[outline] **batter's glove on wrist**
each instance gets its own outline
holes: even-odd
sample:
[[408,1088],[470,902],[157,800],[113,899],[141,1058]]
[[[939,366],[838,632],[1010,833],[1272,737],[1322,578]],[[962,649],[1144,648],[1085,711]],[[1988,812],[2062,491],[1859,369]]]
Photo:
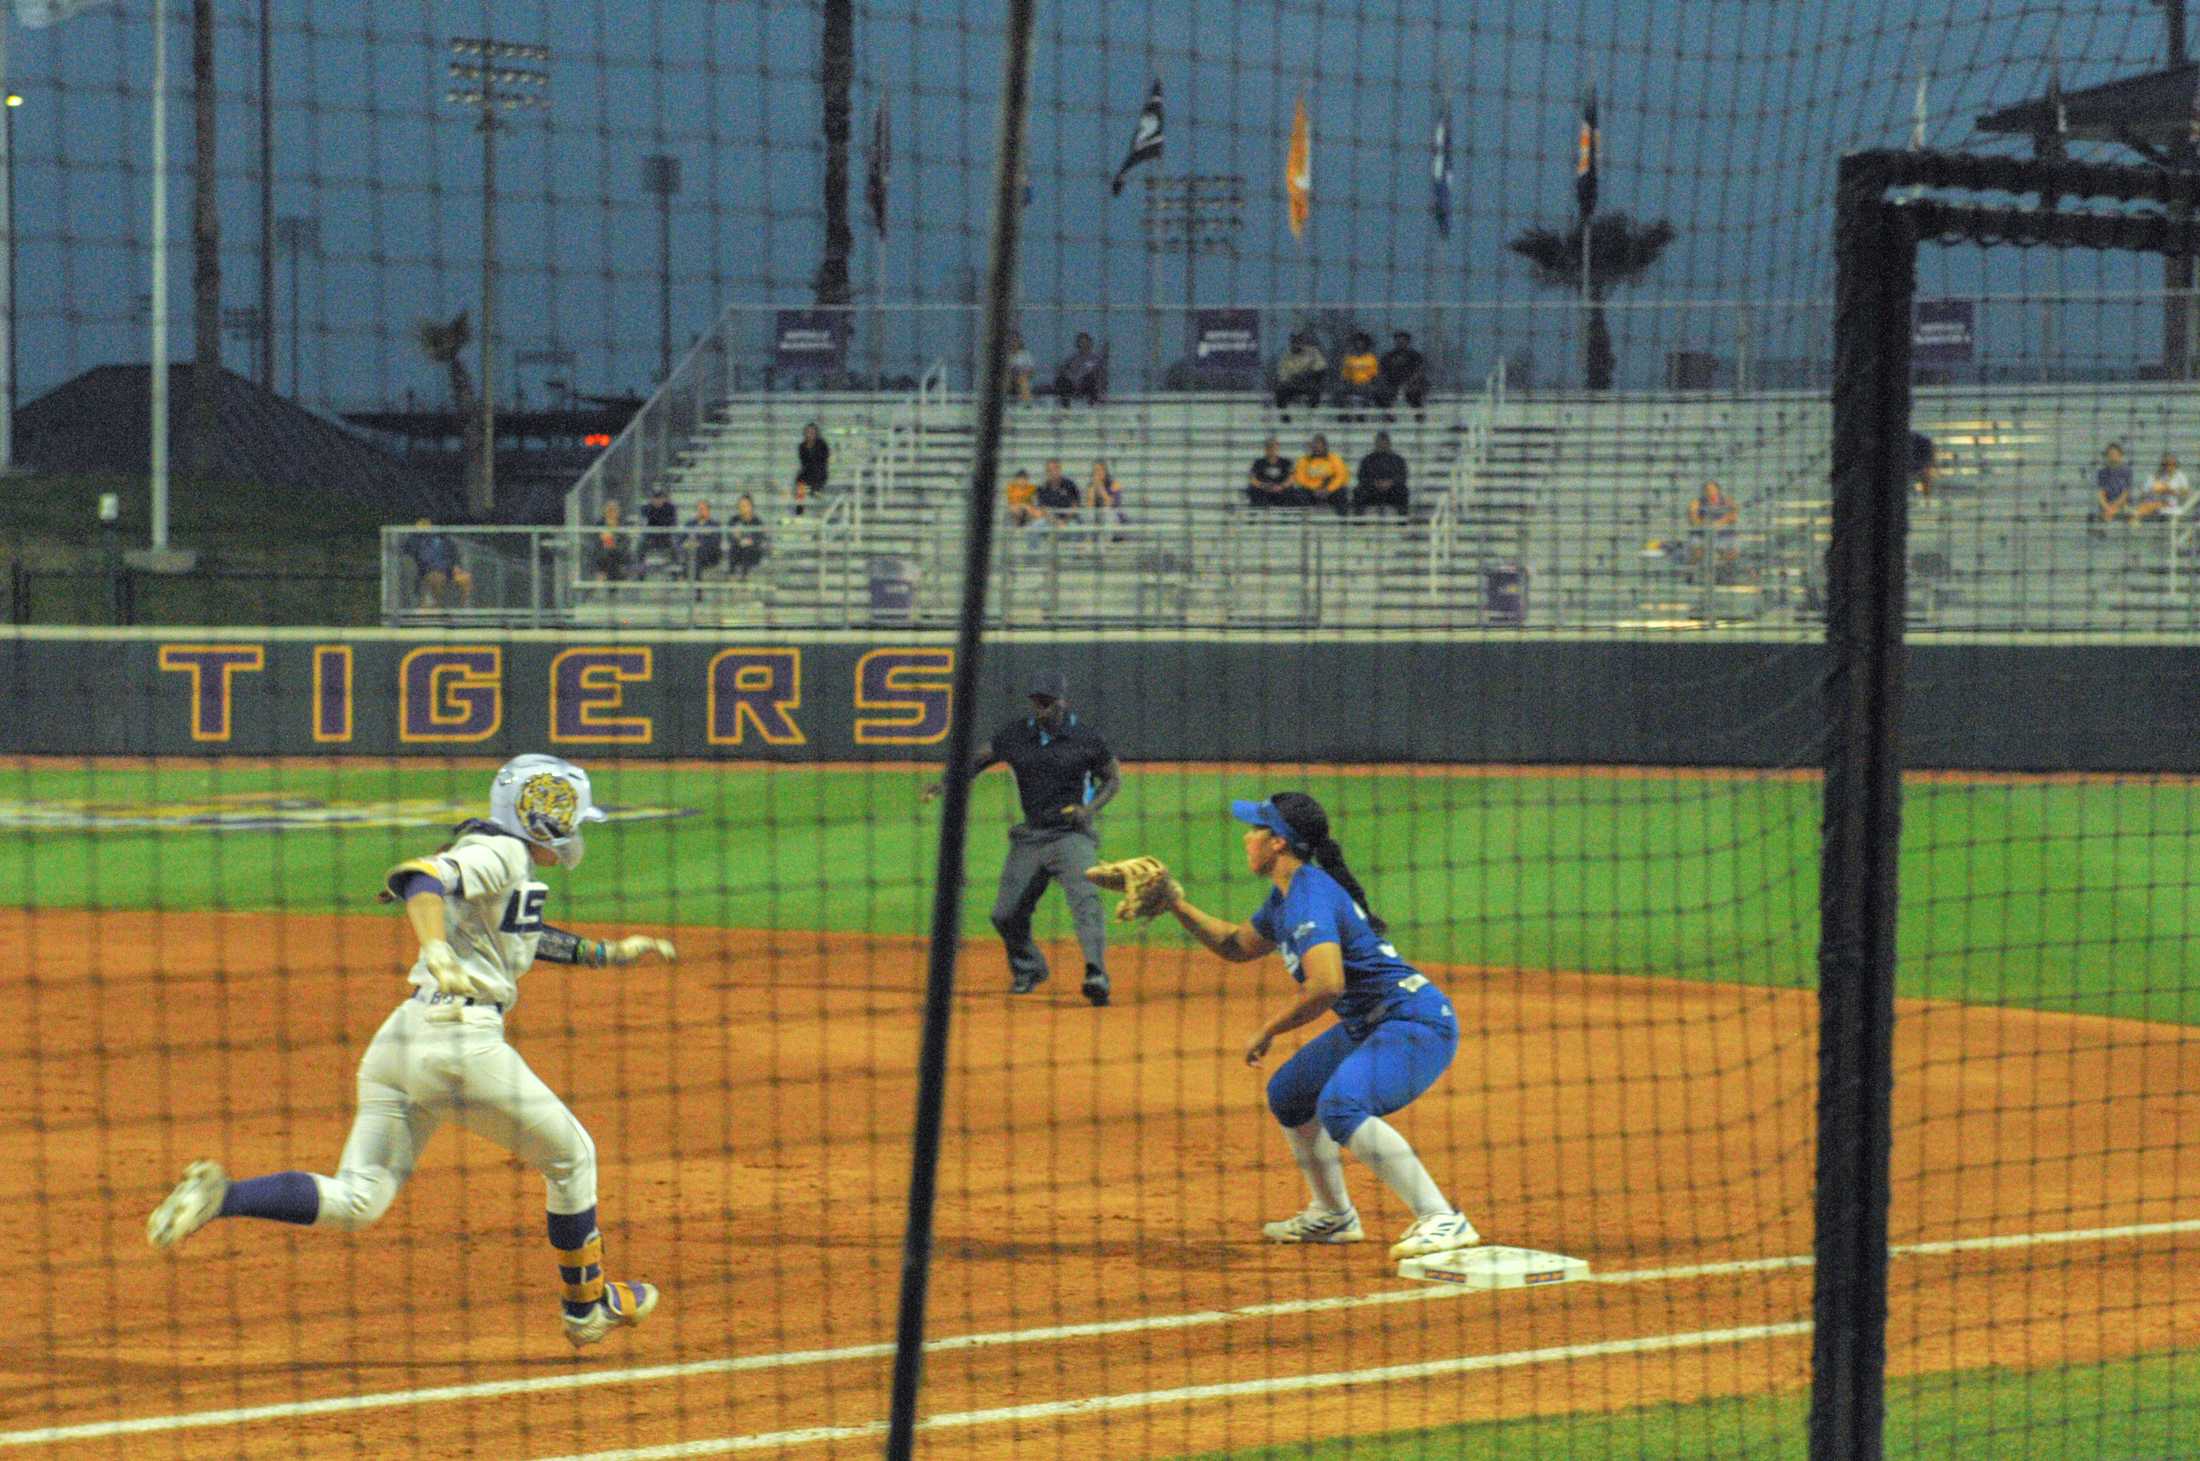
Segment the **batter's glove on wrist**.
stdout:
[[440,993],[456,997],[474,997],[480,992],[473,975],[462,966],[448,942],[442,939],[435,939],[422,944],[421,956]]
[[632,936],[605,944],[607,963],[620,966],[630,965],[653,956],[667,963],[674,962],[676,955],[674,944],[666,940],[648,936]]

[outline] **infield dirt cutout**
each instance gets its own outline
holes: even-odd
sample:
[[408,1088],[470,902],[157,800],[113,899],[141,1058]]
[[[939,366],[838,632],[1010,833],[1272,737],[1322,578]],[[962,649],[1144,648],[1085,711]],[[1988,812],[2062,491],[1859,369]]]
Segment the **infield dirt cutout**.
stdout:
[[[455,1126],[438,1133],[386,1221],[362,1236],[217,1222],[168,1259],[145,1248],[143,1218],[189,1158],[217,1155],[236,1173],[332,1168],[349,1122],[357,1056],[402,989],[407,938],[394,916],[3,912],[0,935],[19,954],[0,982],[0,1098],[22,1116],[0,1132],[0,1155],[28,1242],[0,1383],[0,1443],[45,1426],[155,1418],[149,1434],[93,1436],[58,1449],[97,1455],[551,1455],[875,1423],[887,1413],[886,1357],[800,1355],[891,1340],[923,966],[918,942],[805,932],[680,930],[681,965],[624,972],[537,968],[509,1025],[512,1042],[587,1124],[597,1141],[611,1273],[666,1287],[653,1323],[575,1358],[560,1336],[539,1179]],[[973,942],[961,966],[930,1327],[933,1338],[1011,1331],[1020,1337],[931,1355],[924,1404],[934,1415],[1239,1383],[1237,1391],[994,1421],[928,1436],[925,1455],[1134,1457],[1803,1387],[1808,1334],[1621,1351],[1386,1383],[1265,1393],[1272,1379],[1807,1321],[1808,1266],[1492,1294],[1436,1293],[1394,1278],[1383,1250],[1406,1217],[1363,1169],[1348,1168],[1371,1242],[1308,1250],[1263,1246],[1257,1224],[1302,1205],[1301,1184],[1238,1051],[1287,986],[1280,970],[1129,947],[1116,954],[1116,1006],[1094,1012],[1060,974],[1034,998],[1010,1000],[997,947]],[[1816,1067],[1812,994],[1626,977],[1439,969],[1469,1036],[1449,1077],[1398,1121],[1490,1240],[1581,1255],[1606,1274],[1808,1254]],[[2200,1215],[2200,1035],[2184,1027],[1910,1001],[1898,1025],[1896,1243],[2154,1224]],[[1904,1258],[1894,1266],[1890,1352],[1897,1372],[2079,1362],[2200,1342],[2200,1288],[2183,1280],[2200,1237],[2175,1234]],[[353,1412],[207,1420],[209,1412],[379,1396]],[[870,1436],[796,1446],[803,1456],[877,1454]],[[1030,1332],[1091,1322],[1125,1326],[1112,1334]]]

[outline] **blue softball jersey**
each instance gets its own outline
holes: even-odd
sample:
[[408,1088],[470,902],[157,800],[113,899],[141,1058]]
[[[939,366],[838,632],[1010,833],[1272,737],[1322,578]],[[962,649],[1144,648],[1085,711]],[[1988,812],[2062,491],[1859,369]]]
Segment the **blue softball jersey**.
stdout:
[[1306,951],[1328,942],[1340,945],[1346,987],[1331,1009],[1357,1035],[1392,1017],[1449,1022],[1450,1004],[1435,985],[1399,955],[1394,946],[1373,930],[1364,912],[1337,881],[1317,866],[1302,866],[1293,877],[1287,893],[1273,890],[1250,921],[1255,930],[1274,944],[1295,981],[1305,983],[1302,961]]

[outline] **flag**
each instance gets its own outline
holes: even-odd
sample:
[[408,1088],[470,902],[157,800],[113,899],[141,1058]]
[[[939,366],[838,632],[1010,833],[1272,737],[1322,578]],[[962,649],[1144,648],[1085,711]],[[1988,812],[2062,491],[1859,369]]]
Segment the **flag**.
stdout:
[[1285,183],[1290,228],[1294,238],[1302,238],[1310,216],[1311,190],[1310,135],[1308,116],[1302,94],[1296,101],[1285,170]]
[[1598,172],[1601,138],[1598,123],[1598,101],[1593,85],[1585,95],[1577,137],[1576,182],[1577,207],[1584,220],[1596,213],[1598,197]]
[[[2051,70],[2047,95],[2054,135],[2058,137],[2067,137],[2069,129],[2066,103],[2059,76],[2059,67]],[[2200,91],[2196,91],[2196,105],[2200,105]]]
[[1161,80],[1155,78],[1149,96],[1140,113],[1128,154],[1111,181],[1111,195],[1120,195],[1129,172],[1137,165],[1160,158],[1163,148],[1163,113]]
[[45,28],[59,24],[97,5],[105,5],[109,0],[15,0],[16,19],[27,28]]
[[1914,99],[1912,128],[1909,146],[1911,151],[1921,151],[1925,149],[1928,113],[1927,100],[1929,76],[1921,74],[1918,80]]
[[890,121],[883,96],[875,107],[871,135],[865,187],[866,199],[876,234],[883,239],[887,233],[888,183],[891,163],[890,148]]
[[1447,96],[1435,122],[1431,142],[1432,215],[1439,235],[1449,237],[1451,218],[1452,166],[1450,144],[1450,104]]

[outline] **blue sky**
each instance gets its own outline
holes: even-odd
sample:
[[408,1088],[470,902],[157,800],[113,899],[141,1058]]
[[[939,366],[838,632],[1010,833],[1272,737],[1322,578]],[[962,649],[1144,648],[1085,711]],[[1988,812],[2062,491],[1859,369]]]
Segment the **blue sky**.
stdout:
[[[1241,173],[1249,189],[1237,258],[1201,261],[1201,303],[1277,303],[1272,329],[1303,304],[1347,305],[1453,335],[1470,372],[1507,353],[1531,355],[1547,379],[1570,371],[1573,311],[1535,288],[1502,243],[1525,225],[1569,218],[1572,115],[1592,77],[1604,101],[1604,205],[1673,220],[1680,241],[1635,299],[1699,303],[1617,317],[1632,369],[1683,346],[1732,353],[1740,314],[1710,301],[1751,301],[1750,350],[1761,358],[1824,356],[1832,166],[1842,149],[1906,142],[1916,77],[1927,73],[1934,144],[2006,146],[1972,135],[1973,116],[2042,89],[2050,53],[2073,87],[2161,64],[2162,24],[2153,3],[1706,0],[1127,2],[1043,3],[1035,58],[1022,297],[1034,349],[1051,357],[1073,327],[1099,328],[1129,360],[1149,355],[1141,310],[1182,304],[1182,262],[1144,249],[1138,187],[1111,201],[1106,189],[1152,77],[1163,80],[1169,116],[1164,170]],[[503,352],[563,345],[579,355],[571,378],[589,391],[646,387],[657,361],[655,214],[635,183],[644,154],[672,153],[685,173],[673,220],[675,334],[682,340],[734,305],[760,350],[771,308],[806,304],[818,249],[817,7],[808,0],[577,0],[497,5],[276,0],[276,211],[319,218],[324,248],[301,277],[304,395],[346,407],[441,391],[408,340],[413,320],[473,306],[478,285],[479,147],[466,113],[442,100],[448,36],[484,31],[551,46],[551,111],[509,133],[500,149]],[[96,364],[144,357],[151,0],[127,0],[49,30],[10,29],[10,83],[27,98],[15,119],[25,396]],[[884,293],[905,310],[887,337],[894,369],[961,348],[955,307],[982,257],[1002,39],[996,0],[859,2],[854,177],[857,291],[868,297],[879,261],[861,206],[862,163],[873,103],[886,97],[895,139]],[[256,3],[218,0],[225,303],[251,304],[257,291]],[[2122,291],[2148,280],[2129,260],[2022,258],[2011,252],[1930,259],[1926,287],[1951,292]],[[189,0],[171,0],[174,348],[189,352]],[[2089,302],[2066,309],[2065,346],[2127,357],[2150,328],[2149,305]],[[1303,243],[1286,231],[1280,176],[1294,98],[1313,114],[1315,217]],[[1438,94],[1449,94],[1454,122],[1455,228],[1440,238],[1428,218],[1428,134]],[[2026,347],[2017,306],[1990,306],[2008,354]],[[516,373],[538,401],[547,367]],[[287,330],[288,270],[276,290]]]

